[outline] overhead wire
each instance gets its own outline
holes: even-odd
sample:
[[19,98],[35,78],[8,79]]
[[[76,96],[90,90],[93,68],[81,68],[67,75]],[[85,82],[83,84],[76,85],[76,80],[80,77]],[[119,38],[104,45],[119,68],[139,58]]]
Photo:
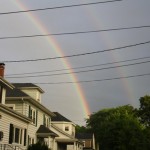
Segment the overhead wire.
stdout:
[[10,76],[6,78],[30,78],[35,77],[33,78],[38,77],[47,77],[54,76],[65,75],[69,74],[84,73],[96,71],[106,70],[111,69],[125,67],[136,65],[148,63],[150,63],[150,60],[147,61],[139,62],[128,64],[120,65],[116,66],[112,66],[103,68],[99,68],[95,69],[87,70],[74,71],[62,73],[49,74],[43,75],[38,75],[24,76],[15,76],[12,77]]
[[32,12],[40,11],[51,10],[58,9],[67,8],[74,7],[85,6],[92,5],[101,4],[115,2],[120,1],[124,1],[122,0],[108,0],[108,1],[94,2],[90,3],[76,4],[69,5],[63,6],[50,7],[44,8],[33,9],[27,10],[14,11],[8,12],[1,12],[0,15],[4,15],[15,14],[21,13]]
[[38,74],[51,72],[55,72],[66,71],[79,69],[90,68],[101,66],[111,65],[119,63],[122,63],[134,61],[146,59],[150,58],[150,56],[144,56],[146,57],[142,57],[136,58],[128,59],[120,61],[116,61],[104,63],[92,65],[81,66],[79,67],[74,67],[66,69],[61,69],[49,70],[45,71],[31,72],[22,73],[10,74],[6,74],[5,77],[13,76],[20,75],[34,74]]
[[144,73],[146,74],[141,74],[126,76],[119,77],[109,78],[102,79],[88,80],[84,80],[73,82],[53,82],[47,83],[49,82],[43,83],[33,83],[36,84],[42,84],[45,85],[43,84],[48,85],[56,85],[54,84],[58,85],[63,84],[68,84],[81,83],[85,83],[98,82],[109,81],[123,79],[133,78],[138,77],[149,76],[150,74],[150,73]]
[[122,46],[114,48],[107,49],[96,51],[88,52],[84,53],[80,53],[71,55],[60,56],[47,58],[31,59],[22,60],[18,60],[4,61],[6,60],[0,61],[0,62],[7,63],[12,63],[27,62],[39,61],[52,60],[65,58],[69,58],[82,56],[96,54],[106,52],[119,50],[123,49],[137,46],[142,45],[149,44],[150,42],[150,41],[145,41],[147,42],[144,42],[133,44]]
[[142,25],[144,26],[139,26],[125,27],[115,28],[107,29],[91,30],[85,31],[69,32],[59,33],[55,33],[49,34],[51,33],[45,34],[40,34],[26,35],[16,36],[12,36],[0,37],[0,40],[12,39],[16,39],[29,38],[39,37],[52,36],[57,36],[68,35],[83,34],[94,33],[103,32],[114,31],[127,30],[134,29],[149,28],[150,26],[150,25]]

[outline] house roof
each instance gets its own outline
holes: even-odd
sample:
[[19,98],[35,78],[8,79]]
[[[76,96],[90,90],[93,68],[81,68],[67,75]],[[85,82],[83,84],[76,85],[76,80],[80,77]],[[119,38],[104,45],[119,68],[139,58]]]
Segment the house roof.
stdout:
[[11,90],[8,88],[7,87],[6,97],[29,97],[29,95],[28,95],[20,90],[20,89],[15,88],[12,90]]
[[[39,108],[43,111],[50,115],[51,116],[55,116],[55,114],[53,113],[48,109],[44,106],[38,102],[36,101],[31,97],[27,94],[20,90],[22,89],[18,88],[17,84],[12,84],[16,87],[12,90],[11,91],[8,87],[7,90],[6,95],[6,99],[7,103],[9,101],[15,100],[19,100],[22,99],[28,101],[34,105],[35,106]],[[27,84],[28,86],[28,83]]]
[[69,122],[73,122],[71,121],[65,117],[61,115],[61,114],[57,112],[52,112],[57,116],[52,117],[51,120],[54,121],[58,121]]
[[7,81],[2,77],[0,77],[0,85],[2,85],[6,88],[13,89],[14,87],[12,84]]
[[48,135],[58,137],[58,135],[52,131],[47,127],[43,125],[40,125],[40,126],[36,133],[38,133],[36,134],[40,136],[41,135]]
[[93,139],[93,133],[76,133],[75,137],[78,139]]
[[32,83],[13,83],[13,85],[17,88],[24,89],[28,89],[28,88],[32,89],[36,89],[40,91],[42,93],[44,93],[44,91],[38,86]]

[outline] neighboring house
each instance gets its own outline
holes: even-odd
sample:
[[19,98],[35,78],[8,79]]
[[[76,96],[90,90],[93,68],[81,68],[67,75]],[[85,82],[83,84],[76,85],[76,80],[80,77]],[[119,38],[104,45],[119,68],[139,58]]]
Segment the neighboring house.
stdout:
[[84,145],[83,148],[85,150],[95,150],[95,138],[93,133],[76,133],[76,138],[82,141]]
[[12,84],[8,82],[4,79],[4,64],[0,64],[0,148],[2,149],[6,148],[11,150],[12,147],[16,147],[17,150],[23,149],[27,149],[28,145],[38,142],[39,140],[46,143],[50,149],[55,150],[82,150],[84,144],[78,140],[75,136],[75,124],[60,114],[55,112],[55,113],[52,112],[40,103],[42,102],[41,95],[45,92],[41,88],[31,83],[16,83]]
[[52,120],[51,130],[52,130],[60,136],[55,138],[55,139],[57,142],[59,147],[64,150],[66,149],[70,149],[73,150],[73,149],[77,150],[81,150],[83,147],[83,143],[79,140],[76,138],[75,137],[75,126],[76,126],[73,122],[69,120],[65,117],[60,114],[61,113],[55,112],[53,113],[56,115],[51,118]]

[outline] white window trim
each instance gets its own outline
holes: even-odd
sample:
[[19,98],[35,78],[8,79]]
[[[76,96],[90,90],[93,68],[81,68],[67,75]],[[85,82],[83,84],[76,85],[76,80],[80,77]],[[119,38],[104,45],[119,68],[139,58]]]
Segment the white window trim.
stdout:
[[[29,137],[29,143],[28,144],[30,145],[35,143],[35,138],[30,136]],[[33,141],[34,141],[34,142],[33,143]]]
[[[24,140],[24,129],[18,126],[14,125],[13,126],[14,129],[13,134],[13,144],[15,144],[22,145]],[[19,129],[19,142],[17,144],[15,141],[15,133],[16,129]],[[20,139],[21,139],[21,140],[20,141]]]
[[45,125],[46,127],[50,127],[50,117],[46,115],[45,116]]
[[[30,114],[32,112],[31,116],[32,122],[32,124],[36,125],[34,124],[36,124],[37,114],[36,113],[37,113],[36,109],[31,106],[31,110]],[[33,116],[33,112],[35,112],[35,114],[34,113],[35,116]]]
[[65,131],[67,131],[67,133],[70,129],[68,125],[66,126],[65,127]]

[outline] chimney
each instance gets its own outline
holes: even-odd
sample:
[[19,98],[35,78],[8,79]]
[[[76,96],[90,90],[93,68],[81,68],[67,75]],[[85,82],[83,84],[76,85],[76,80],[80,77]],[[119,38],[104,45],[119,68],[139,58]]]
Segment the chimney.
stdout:
[[0,63],[0,77],[4,77],[5,64],[4,63]]

